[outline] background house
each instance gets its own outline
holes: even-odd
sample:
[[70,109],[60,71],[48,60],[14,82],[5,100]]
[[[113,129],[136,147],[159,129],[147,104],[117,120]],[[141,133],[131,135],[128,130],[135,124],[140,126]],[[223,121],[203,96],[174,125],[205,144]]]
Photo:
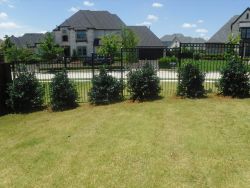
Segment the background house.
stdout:
[[[70,57],[76,52],[76,55],[80,57],[87,56],[91,56],[91,54],[97,52],[97,48],[101,45],[101,38],[106,35],[111,34],[116,34],[121,35],[122,30],[126,25],[118,16],[107,11],[100,11],[80,10],[73,15],[58,26],[53,30],[55,41],[58,45],[64,48],[64,52],[65,56]],[[137,36],[139,40],[139,43],[137,47],[139,50],[139,54],[140,58],[145,59],[155,59],[163,55],[163,50],[164,46],[160,39],[148,28],[145,26],[128,26]],[[12,43],[19,47],[31,48],[35,50],[39,44],[44,40],[45,34],[34,33],[30,33],[24,35],[20,37],[11,36],[10,38]]]
[[117,15],[109,13],[108,11],[98,11],[80,10],[57,27],[54,31],[55,39],[56,43],[65,48],[65,55],[70,57],[75,49],[78,56],[89,56],[96,51],[96,47],[99,46],[99,41],[102,36],[109,34],[120,34],[122,29],[125,25],[124,23]]
[[171,35],[166,35],[161,38],[161,40],[163,43],[165,47],[170,48],[175,48],[180,47],[180,43],[205,43],[206,41],[205,39],[201,38],[194,38],[186,36],[185,36],[182,34],[175,34]]
[[11,36],[10,38],[11,42],[17,46],[17,47],[22,48],[29,48],[35,50],[36,50],[38,45],[42,42],[45,36],[45,34],[39,33],[30,33],[26,34],[22,35],[24,36],[19,37]]
[[208,41],[208,43],[228,43],[229,41],[229,37],[232,33],[235,37],[236,36],[240,35],[241,37],[242,42],[250,42],[250,8],[248,8],[240,15],[233,16],[225,25],[223,25]]
[[[126,27],[125,23],[116,15],[111,13],[107,11],[98,11],[80,10],[72,16],[66,20],[54,30],[54,32],[56,43],[65,48],[65,56],[72,56],[74,49],[78,56],[89,56],[97,51],[98,46],[101,45],[100,39],[105,35],[112,34],[116,34],[121,35],[122,28]],[[150,46],[151,55],[155,56],[155,52],[159,54],[159,50],[152,50],[152,48],[158,47],[163,47],[162,43],[158,37],[148,28],[145,26],[129,26],[130,29],[133,30],[138,37],[139,41],[138,47],[143,49],[141,49],[139,54],[148,54]],[[145,57],[145,55],[141,55],[141,57]]]
[[224,52],[224,49],[222,48],[218,51],[213,50],[216,48],[218,49],[219,48],[214,45],[224,44],[229,42],[229,36],[232,35],[236,37],[236,36],[240,36],[241,40],[241,43],[245,43],[242,48],[240,52],[243,56],[250,56],[250,44],[249,46],[250,40],[250,8],[248,8],[240,15],[236,15],[234,16],[224,25],[209,39],[206,45],[207,49],[212,53],[220,53]]

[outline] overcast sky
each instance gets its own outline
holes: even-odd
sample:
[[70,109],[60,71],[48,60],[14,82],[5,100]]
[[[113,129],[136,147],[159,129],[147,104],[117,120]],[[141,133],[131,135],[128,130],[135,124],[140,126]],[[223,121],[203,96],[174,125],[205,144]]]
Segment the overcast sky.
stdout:
[[58,25],[73,14],[79,9],[86,10],[107,10],[118,15],[127,25],[148,25],[159,38],[166,34],[181,33],[195,37],[209,38],[224,24],[233,16],[241,14],[247,7],[250,7],[250,0],[91,0],[87,1],[81,0],[0,0],[0,38],[6,35],[14,35],[19,36],[25,33],[40,32],[44,32],[53,30]]

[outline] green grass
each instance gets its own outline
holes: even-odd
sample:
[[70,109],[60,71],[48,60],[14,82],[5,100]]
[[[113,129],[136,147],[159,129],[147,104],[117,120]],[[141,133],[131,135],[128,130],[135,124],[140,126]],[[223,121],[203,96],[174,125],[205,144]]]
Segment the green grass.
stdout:
[[[199,60],[187,59],[183,59],[181,62],[182,67],[186,65],[187,63],[191,63],[198,66],[199,67],[201,71],[206,72],[219,72],[224,68],[226,67],[227,63],[225,60]],[[250,72],[250,63],[248,66],[247,63],[248,62],[245,62],[248,67]]]
[[182,61],[182,66],[184,66],[188,63],[191,63],[198,66],[199,67],[201,71],[206,72],[217,72],[222,70],[222,69],[226,67],[227,63],[226,61],[218,60],[196,60],[190,59],[186,59]]
[[186,100],[169,98],[153,102],[137,103],[126,102],[107,106],[94,107],[85,104],[74,110],[63,112],[53,113],[45,111],[24,115],[8,115],[0,118],[0,187],[125,187],[147,188],[152,187],[189,187],[193,188],[208,187],[226,188],[231,187],[241,188],[250,187],[250,100],[234,100],[226,98],[212,97],[204,100]]

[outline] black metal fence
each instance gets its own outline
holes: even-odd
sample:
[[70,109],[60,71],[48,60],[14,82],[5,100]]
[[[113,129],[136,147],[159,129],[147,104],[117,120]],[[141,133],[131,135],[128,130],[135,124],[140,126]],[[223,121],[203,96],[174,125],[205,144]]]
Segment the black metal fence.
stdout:
[[0,115],[5,114],[8,110],[5,103],[6,102],[7,94],[6,92],[7,86],[10,82],[11,83],[12,80],[11,75],[11,69],[9,64],[0,63]]
[[[93,77],[99,73],[99,69],[104,66],[108,73],[109,74],[123,81],[126,86],[127,75],[130,70],[138,69],[147,63],[149,63],[154,66],[161,81],[161,86],[162,90],[161,95],[166,96],[175,95],[178,82],[178,73],[179,69],[189,63],[195,64],[206,74],[205,87],[208,92],[217,92],[216,83],[220,77],[220,70],[226,66],[227,62],[227,53],[232,51],[238,54],[248,66],[250,71],[250,45],[248,44],[235,45],[223,44],[182,44],[177,48],[162,48],[159,54],[159,48],[156,50],[149,50],[154,48],[143,50],[141,48],[129,49],[122,49],[120,54],[118,54],[113,58],[101,57],[94,54],[90,57],[69,59],[47,62],[16,62],[12,63],[12,71],[13,77],[15,77],[18,65],[26,65],[28,71],[33,72],[42,84],[45,90],[45,102],[47,105],[50,101],[49,92],[50,94],[50,83],[56,72],[61,71],[64,69],[68,71],[68,76],[76,85],[79,95],[79,103],[88,102],[88,93],[91,88],[91,81]],[[123,92],[126,98],[129,94],[125,87]],[[157,50],[157,59],[155,55]],[[151,56],[151,52],[155,54]]]

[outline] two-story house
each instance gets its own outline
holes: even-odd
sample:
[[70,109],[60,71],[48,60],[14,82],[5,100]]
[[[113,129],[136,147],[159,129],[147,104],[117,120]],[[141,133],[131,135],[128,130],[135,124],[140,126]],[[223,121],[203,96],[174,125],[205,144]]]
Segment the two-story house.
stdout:
[[250,8],[248,8],[240,15],[233,16],[230,20],[213,35],[208,42],[209,43],[228,43],[229,36],[232,34],[235,36],[241,35],[241,41],[244,42],[250,42]]
[[75,50],[78,56],[89,56],[96,51],[96,47],[99,46],[99,41],[102,36],[109,34],[120,34],[122,29],[125,25],[121,19],[117,15],[109,13],[108,11],[98,11],[80,10],[61,24],[54,30],[54,34],[56,43],[65,48],[65,55],[70,56],[72,55],[74,50]]
[[[97,48],[101,45],[100,39],[104,36],[110,34],[116,34],[120,35],[122,30],[126,26],[122,20],[118,16],[107,11],[100,11],[80,10],[73,15],[58,26],[53,31],[55,42],[59,45],[64,48],[65,56],[69,57],[72,56],[75,52],[78,57],[89,56],[93,53],[97,52]],[[145,59],[156,59],[162,56],[164,47],[162,42],[148,27],[144,26],[127,26],[135,33],[139,40],[137,47],[139,50],[139,54],[140,58]],[[21,37],[16,37],[12,36],[11,40],[16,46],[20,47],[24,47],[36,49],[39,44],[43,41],[45,34],[33,34],[26,34]]]

